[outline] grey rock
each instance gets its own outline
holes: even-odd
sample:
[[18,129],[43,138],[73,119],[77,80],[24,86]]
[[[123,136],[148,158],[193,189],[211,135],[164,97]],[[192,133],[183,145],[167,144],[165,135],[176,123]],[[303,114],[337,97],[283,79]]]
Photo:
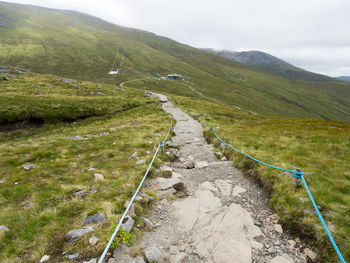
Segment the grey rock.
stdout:
[[205,161],[200,161],[195,163],[195,167],[199,169],[207,168],[208,167],[208,163]]
[[181,263],[186,262],[186,260],[188,256],[186,253],[182,252],[179,253],[175,255],[171,256],[170,261],[170,263]]
[[184,165],[186,169],[193,169],[195,165],[193,161],[192,160],[189,160],[185,161]]
[[147,217],[142,217],[143,223],[144,221],[145,226],[151,229],[153,229],[155,226],[150,219],[146,218]]
[[97,263],[97,259],[95,258],[93,259],[92,259],[88,261],[83,261],[83,263]]
[[263,235],[260,229],[254,225],[254,219],[240,205],[233,203],[229,206],[223,207],[221,200],[212,193],[216,188],[211,182],[205,182],[198,187],[193,196],[173,202],[175,219],[178,228],[185,232],[191,233],[191,246],[194,250],[193,252],[204,258],[208,258],[212,257],[212,262],[233,262],[232,259],[239,258],[241,263],[252,263],[252,251],[250,242],[247,239],[247,235],[252,239]]
[[296,244],[297,243],[293,240],[288,240],[287,242],[289,247],[292,248],[294,248]]
[[177,247],[175,246],[171,246],[169,249],[169,253],[172,255],[174,255],[178,254],[179,251]]
[[176,149],[171,149],[170,151],[170,155],[171,154],[178,158],[180,155],[179,151]]
[[165,178],[159,177],[161,178],[156,178],[150,181],[152,190],[153,189],[156,190],[164,191],[173,188],[178,191],[180,191],[184,189],[183,177],[178,173],[176,173],[174,172],[172,177],[170,178]]
[[161,133],[155,133],[154,135],[160,137],[158,136],[162,136]]
[[66,78],[64,78],[60,79],[61,82],[65,84],[68,84],[76,82],[75,80]]
[[88,192],[87,190],[80,190],[82,191],[75,192],[74,195],[75,197],[80,198]]
[[175,148],[176,146],[176,144],[170,141],[167,141],[166,144],[167,147],[171,148]]
[[78,258],[80,255],[80,253],[76,252],[76,253],[65,256],[66,258],[70,260]]
[[139,256],[135,258],[134,262],[137,263],[145,263],[145,262],[142,256]]
[[5,181],[6,180],[0,180],[0,184],[3,184]]
[[269,217],[269,218],[272,223],[277,224],[278,222],[279,217],[278,216],[277,214],[274,214]]
[[38,166],[34,164],[29,164],[27,165],[22,165],[22,168],[27,171],[28,171],[32,168],[37,168]]
[[9,230],[6,226],[2,225],[0,225],[0,232],[8,232]]
[[103,95],[104,97],[105,93],[101,92],[91,92],[88,94],[95,95]]
[[318,254],[307,248],[303,250],[303,252],[305,256],[313,262],[316,262],[318,260],[319,256]]
[[274,231],[275,231],[281,234],[283,233],[283,230],[281,225],[279,224],[275,224],[273,225]]
[[1,76],[0,79],[2,81],[9,81],[9,78],[5,76]]
[[136,163],[137,165],[141,165],[146,163],[146,160],[144,159],[140,160],[139,159]]
[[106,221],[106,220],[103,214],[99,213],[96,213],[96,214],[89,216],[83,219],[83,225],[99,223],[102,223]]
[[[128,212],[127,214],[133,218],[136,216],[135,209],[135,204],[133,203],[130,207]],[[126,201],[124,204],[124,206],[126,209],[129,205],[130,201]]]
[[118,91],[124,92],[126,90],[122,88],[116,88],[117,92]]
[[162,252],[156,247],[148,247],[145,249],[144,250],[145,257],[149,263],[150,262],[162,263],[164,259]]
[[76,136],[69,136],[65,138],[68,140],[85,140],[89,139],[78,135]]
[[293,261],[286,257],[282,256],[277,256],[273,258],[270,262],[271,263],[293,263]]
[[158,194],[159,197],[161,198],[169,196],[176,194],[176,190],[174,188],[170,188],[168,189],[159,191]]
[[129,158],[129,160],[135,158],[137,158],[139,153],[138,152],[134,152]]
[[104,175],[99,173],[94,173],[94,179],[97,180],[104,180]]
[[93,236],[89,238],[89,243],[91,246],[95,246],[99,240],[99,238],[97,238],[94,234]]
[[109,132],[99,132],[101,133],[93,134],[95,136],[104,136],[109,134]]
[[86,227],[77,228],[79,229],[74,229],[70,231],[65,234],[65,237],[73,242],[75,241],[86,234],[93,231],[98,227],[94,226],[84,226]]
[[243,193],[246,192],[246,189],[245,189],[238,185],[236,185],[233,190],[232,193],[233,196],[241,196],[239,195]]
[[139,196],[143,198],[145,198],[149,200],[154,201],[154,198],[151,196],[145,193],[140,191],[137,196]]
[[[128,248],[125,244],[121,244],[120,246],[113,251],[113,254],[114,258],[117,258],[118,256],[118,254],[124,254]],[[115,262],[117,262],[116,259],[115,260]]]
[[49,255],[45,255],[40,259],[39,263],[47,262],[50,258],[50,256]]
[[95,188],[91,188],[89,191],[90,195],[91,194],[98,192],[99,191]]
[[125,220],[123,224],[122,223],[121,228],[129,232],[131,232],[132,229],[134,225],[135,221],[128,215],[127,215],[124,220]]
[[160,169],[161,176],[166,177],[171,177],[172,173],[172,168],[171,168],[167,166],[161,166]]
[[109,258],[108,262],[106,263],[116,263],[118,262],[114,259],[116,258]]

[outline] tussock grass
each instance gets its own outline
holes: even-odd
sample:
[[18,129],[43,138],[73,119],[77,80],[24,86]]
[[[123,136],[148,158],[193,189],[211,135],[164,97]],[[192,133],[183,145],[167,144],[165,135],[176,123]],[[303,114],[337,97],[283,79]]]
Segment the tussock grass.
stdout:
[[[23,120],[27,118],[41,118],[45,121],[42,127],[19,129],[8,132],[0,132],[0,179],[5,181],[0,187],[0,222],[11,230],[0,237],[0,262],[13,262],[17,256],[20,262],[37,262],[45,254],[49,254],[53,259],[58,258],[62,263],[62,253],[80,252],[82,258],[95,257],[101,253],[109,237],[107,232],[111,224],[115,224],[124,211],[124,203],[132,195],[143,175],[158,143],[162,138],[154,135],[160,133],[165,136],[171,119],[154,100],[145,98],[142,92],[126,88],[124,92],[116,91],[114,86],[83,82],[77,82],[70,84],[62,84],[57,77],[47,75],[25,74],[22,78],[0,83],[0,96],[1,106],[0,119],[7,122]],[[108,220],[97,229],[72,244],[63,238],[65,233],[75,228],[82,227],[82,218],[97,212],[103,213]],[[136,165],[136,160],[128,160],[135,151],[139,152],[139,158],[148,160],[145,165]],[[88,245],[88,238],[94,234],[100,239],[95,248]],[[87,193],[80,198],[76,197],[75,193],[81,190],[88,190],[96,188],[97,193]],[[93,173],[101,173],[106,177],[102,182],[93,179]],[[139,215],[146,212],[147,206],[138,207],[136,223],[139,219]],[[89,91],[105,92],[105,96],[86,95]],[[88,139],[85,140],[68,140],[67,137],[78,135]],[[27,171],[21,167],[26,164],[34,164],[38,166]],[[39,95],[33,95],[32,91],[39,82]],[[167,156],[159,155],[156,165],[165,160]],[[61,121],[67,119],[77,119],[72,122]],[[94,167],[95,171],[88,172],[89,167]],[[30,203],[35,204],[30,208],[25,207]],[[105,135],[97,135],[106,131]],[[90,118],[79,119],[82,116]],[[83,91],[77,87],[83,87]]]
[[[350,124],[339,122],[290,118],[275,118],[250,114],[234,109],[202,100],[195,101],[184,97],[174,97],[174,102],[185,110],[190,109],[193,116],[200,113],[206,113],[207,126],[213,126],[219,136],[234,147],[264,162],[288,169],[301,168],[306,173],[305,178],[326,222],[329,226],[334,237],[345,258],[349,259],[350,229],[350,172]],[[293,233],[310,240],[316,250],[323,256],[324,262],[337,262],[337,257],[319,220],[313,212],[313,207],[304,187],[295,188],[291,177],[279,171],[258,164],[244,156],[230,150],[226,150],[225,154],[237,167],[258,180],[270,191],[270,202],[272,206],[279,215],[284,225],[290,229]],[[219,149],[220,144],[211,131],[204,130],[206,138]]]

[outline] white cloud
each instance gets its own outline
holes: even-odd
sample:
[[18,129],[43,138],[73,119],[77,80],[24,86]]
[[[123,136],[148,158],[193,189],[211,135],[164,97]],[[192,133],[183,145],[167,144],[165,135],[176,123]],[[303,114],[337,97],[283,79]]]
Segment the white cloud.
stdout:
[[204,0],[179,0],[175,1],[163,0],[63,0],[9,0],[15,2],[39,5],[56,8],[76,10],[100,17],[111,22],[122,25],[150,31],[196,47],[209,47],[218,49],[241,50],[262,50],[270,53],[296,65],[309,70],[333,76],[342,75],[350,75],[350,36],[348,29],[350,22],[350,0],[296,0],[292,1],[270,0],[218,0],[214,1]]

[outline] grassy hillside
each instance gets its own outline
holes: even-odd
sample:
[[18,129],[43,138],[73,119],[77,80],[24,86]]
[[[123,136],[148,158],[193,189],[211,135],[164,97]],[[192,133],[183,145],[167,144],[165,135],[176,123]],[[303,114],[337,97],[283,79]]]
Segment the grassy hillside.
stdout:
[[[50,262],[68,262],[64,255],[80,252],[79,260],[99,256],[110,237],[109,230],[124,211],[124,203],[133,193],[141,179],[153,154],[155,147],[165,134],[171,118],[162,111],[158,101],[144,97],[143,92],[130,89],[116,90],[115,86],[77,81],[65,85],[59,78],[50,75],[20,74],[13,79],[11,74],[7,74],[9,81],[0,81],[0,113],[1,127],[6,127],[8,132],[0,132],[0,224],[8,228],[8,232],[0,231],[0,262],[38,262],[45,253],[51,255]],[[81,227],[83,218],[98,212],[104,214],[107,221],[99,225],[97,229],[72,243],[64,237],[68,231]],[[136,203],[136,222],[142,226],[140,215],[144,213],[148,203]],[[136,164],[137,159],[128,159],[135,152],[139,152],[139,158],[146,160],[145,164]],[[95,247],[88,244],[88,239],[95,234],[100,240]],[[104,180],[94,180],[94,173],[104,174]],[[164,156],[160,154],[157,158],[155,165],[159,165]],[[139,237],[139,232],[136,228],[132,235],[133,239]],[[26,170],[22,166],[31,164],[36,165]],[[76,140],[70,136],[82,136],[83,140]],[[106,95],[90,94],[92,92],[101,92]],[[79,197],[78,191],[87,190]],[[96,170],[89,171],[90,166]]]
[[[184,45],[163,37],[146,32],[114,25],[93,17],[72,11],[64,11],[0,2],[1,19],[0,24],[0,65],[8,65],[24,67],[40,73],[50,73],[74,78],[114,84],[141,78],[145,80],[132,82],[129,84],[142,88],[148,87],[160,91],[166,91],[177,95],[200,96],[198,92],[220,103],[240,107],[244,110],[267,115],[308,117],[331,120],[350,121],[350,84],[342,82],[321,83],[289,80],[248,67],[229,59]],[[171,83],[167,81],[159,82],[149,78],[158,72],[163,76],[173,72],[185,74],[187,82]],[[111,76],[107,74],[116,59],[115,67],[122,65],[118,76]]]
[[[350,223],[349,219],[350,209],[350,162],[350,125],[340,122],[290,118],[275,118],[244,113],[244,112],[203,100],[196,101],[183,97],[173,97],[173,101],[184,110],[191,109],[190,113],[195,117],[201,113],[205,113],[207,126],[213,126],[219,136],[235,147],[263,161],[288,169],[301,168],[305,173],[305,178],[316,201],[345,259],[350,260],[350,251],[348,247],[350,243]],[[314,249],[323,255],[323,262],[338,262],[337,257],[325,232],[314,211],[304,187],[294,188],[292,178],[282,172],[259,165],[247,158],[230,150],[225,150],[225,155],[232,161],[234,165],[259,181],[271,192],[271,204],[280,217],[283,224],[299,236],[314,240]],[[216,151],[220,151],[220,143],[209,130],[205,130],[206,138],[216,146]]]

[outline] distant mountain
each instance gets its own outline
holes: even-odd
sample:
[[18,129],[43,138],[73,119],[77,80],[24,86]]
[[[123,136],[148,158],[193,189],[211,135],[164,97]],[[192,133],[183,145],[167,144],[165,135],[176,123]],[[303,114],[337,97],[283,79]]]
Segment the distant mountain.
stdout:
[[206,49],[206,50],[227,58],[232,59],[243,64],[248,66],[257,68],[264,71],[281,76],[285,78],[291,79],[312,81],[319,82],[332,82],[336,81],[335,79],[327,76],[307,71],[297,67],[267,53],[259,51],[254,51],[234,52],[226,50],[217,51],[210,49]]
[[350,76],[340,76],[335,78],[346,82],[350,82]]

